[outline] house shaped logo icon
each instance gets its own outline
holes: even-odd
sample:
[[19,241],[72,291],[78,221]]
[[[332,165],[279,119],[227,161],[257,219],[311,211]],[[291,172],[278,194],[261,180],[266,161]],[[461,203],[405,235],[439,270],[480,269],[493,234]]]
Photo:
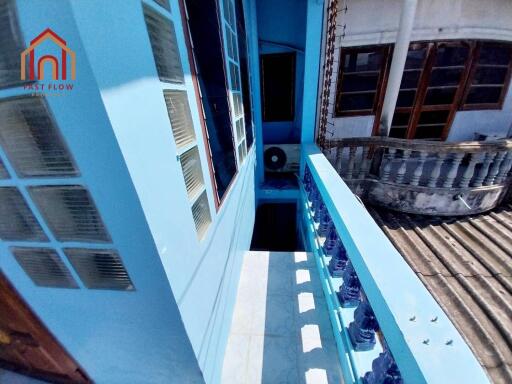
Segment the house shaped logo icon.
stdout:
[[[21,53],[21,80],[26,80],[26,57],[29,56],[29,80],[36,80],[36,74],[35,51],[38,46],[43,42],[48,39],[54,42],[60,49],[61,54],[60,59],[53,55],[48,54],[40,56],[37,62],[37,80],[41,80],[44,79],[44,65],[47,61],[51,63],[53,80],[67,80],[68,76],[67,69],[68,56],[70,59],[71,79],[75,81],[76,63],[75,52],[68,47],[65,40],[63,39],[49,28],[40,33],[36,38],[32,40],[29,47]],[[60,71],[59,68],[59,60],[60,62]]]

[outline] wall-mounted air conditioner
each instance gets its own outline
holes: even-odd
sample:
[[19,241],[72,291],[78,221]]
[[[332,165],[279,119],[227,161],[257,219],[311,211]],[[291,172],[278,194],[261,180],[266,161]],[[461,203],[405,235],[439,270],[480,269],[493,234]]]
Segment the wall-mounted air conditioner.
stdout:
[[273,145],[264,145],[264,163],[266,172],[298,172],[300,164],[300,144],[277,144]]

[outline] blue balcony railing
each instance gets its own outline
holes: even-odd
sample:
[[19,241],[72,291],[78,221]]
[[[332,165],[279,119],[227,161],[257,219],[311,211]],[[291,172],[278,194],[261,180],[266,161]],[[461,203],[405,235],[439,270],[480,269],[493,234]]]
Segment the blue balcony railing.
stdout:
[[346,383],[380,384],[385,383],[489,383],[486,374],[453,324],[370,216],[362,204],[346,185],[319,149],[313,144],[303,146],[302,158],[303,166],[300,198],[303,235],[308,251],[313,251],[320,275],[338,348],[338,354]]

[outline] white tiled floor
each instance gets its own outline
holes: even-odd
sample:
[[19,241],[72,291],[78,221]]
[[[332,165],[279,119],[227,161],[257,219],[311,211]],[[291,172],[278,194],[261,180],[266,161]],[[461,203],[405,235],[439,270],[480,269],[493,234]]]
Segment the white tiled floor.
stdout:
[[342,383],[342,377],[337,357],[336,347],[321,286],[312,255],[302,252],[250,252],[245,256],[232,325],[224,360],[222,384],[244,384],[255,383],[282,384],[286,383],[323,384]]

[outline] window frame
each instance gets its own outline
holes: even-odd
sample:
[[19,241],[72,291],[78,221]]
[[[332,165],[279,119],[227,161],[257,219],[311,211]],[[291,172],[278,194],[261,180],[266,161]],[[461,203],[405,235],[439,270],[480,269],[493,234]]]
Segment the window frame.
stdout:
[[[482,46],[486,43],[504,46],[509,46],[512,52],[512,42],[495,41],[487,40],[479,40],[475,42],[476,46],[473,52],[471,70],[466,83],[459,110],[463,111],[482,110],[502,110],[504,102],[510,86],[512,77],[512,53],[508,65],[507,70],[498,102],[494,103],[477,103],[469,104],[467,101],[469,94],[473,85],[472,83],[476,74],[479,64],[479,59]],[[499,65],[488,65],[495,67]]]
[[[512,42],[489,40],[467,39],[455,39],[451,40],[427,41],[411,41],[409,48],[423,46],[427,48],[412,107],[395,107],[395,113],[410,113],[404,139],[414,139],[418,130],[419,119],[422,112],[448,111],[448,115],[439,139],[446,140],[451,128],[455,116],[458,111],[483,110],[499,110],[503,109],[504,102],[512,82],[512,58],[510,59],[504,81],[502,85],[497,84],[494,86],[502,88],[498,103],[467,104],[467,100],[479,64],[478,60],[480,51],[483,44],[494,44],[512,47]],[[341,47],[333,113],[334,118],[357,116],[366,116],[375,115],[375,118],[372,135],[378,135],[384,97],[388,79],[394,44],[382,44],[377,45]],[[341,111],[337,108],[340,98],[343,94],[341,90],[341,84],[343,80],[346,53],[354,52],[361,53],[374,52],[379,48],[384,52],[385,56],[381,65],[373,109],[361,110]],[[424,105],[433,69],[439,48],[445,46],[466,45],[469,50],[468,55],[464,63],[461,75],[457,85],[448,86],[456,89],[452,104]],[[489,67],[497,67],[501,65],[489,64]],[[355,91],[351,93],[359,93]]]
[[[384,98],[385,90],[387,84],[392,53],[393,44],[381,44],[377,45],[341,47],[340,50],[338,73],[337,77],[334,103],[333,108],[333,114],[335,118],[339,117],[362,116],[376,115],[376,121],[380,119],[380,115]],[[341,89],[344,75],[345,55],[352,52],[363,53],[374,52],[381,51],[383,56],[382,61],[380,65],[379,74],[377,81],[377,86],[375,90],[375,95],[372,109],[367,109],[343,111],[338,110],[338,105],[343,93]],[[365,92],[359,92],[353,91],[352,94]]]

